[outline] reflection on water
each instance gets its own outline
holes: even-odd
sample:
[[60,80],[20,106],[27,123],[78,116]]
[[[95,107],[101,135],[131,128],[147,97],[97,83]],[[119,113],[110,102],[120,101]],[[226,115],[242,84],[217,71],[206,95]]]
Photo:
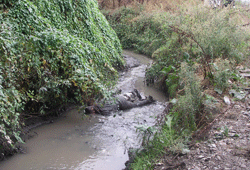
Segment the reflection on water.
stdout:
[[[88,169],[99,170],[120,170],[126,167],[124,164],[128,159],[127,151],[129,147],[139,147],[140,143],[136,127],[141,125],[150,126],[154,125],[156,115],[164,110],[163,104],[157,101],[156,103],[139,108],[135,108],[125,111],[119,111],[118,113],[114,113],[110,116],[106,117],[98,115],[93,115],[86,119],[82,119],[81,115],[74,109],[66,113],[52,124],[48,124],[37,128],[33,130],[33,134],[37,134],[23,145],[26,149],[26,153],[22,154],[18,154],[5,161],[0,163],[0,170],[21,170],[34,169],[38,170],[49,169],[79,169],[84,170]],[[122,89],[123,92],[132,91],[135,87],[145,95],[152,95],[156,100],[163,102],[167,100],[162,93],[151,87],[145,87],[143,81],[144,74],[146,66],[151,60],[141,55],[134,54],[129,51],[123,51],[127,55],[134,56],[143,64],[140,66],[129,70],[120,80],[117,87]]]

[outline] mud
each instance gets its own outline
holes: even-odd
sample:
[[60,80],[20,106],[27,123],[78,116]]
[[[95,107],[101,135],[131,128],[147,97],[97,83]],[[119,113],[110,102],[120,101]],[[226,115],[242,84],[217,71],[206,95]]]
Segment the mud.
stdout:
[[83,117],[81,112],[74,108],[62,114],[60,118],[53,121],[53,123],[46,123],[29,131],[31,138],[21,147],[24,148],[23,153],[18,154],[0,163],[0,170],[6,170],[13,169],[17,170],[26,169],[70,169],[119,170],[125,168],[125,163],[128,159],[128,148],[132,147],[135,148],[140,146],[141,142],[137,128],[141,126],[147,127],[155,124],[155,117],[164,110],[164,102],[168,99],[159,91],[151,87],[146,87],[143,82],[146,68],[148,63],[153,62],[144,56],[135,54],[129,51],[123,51],[128,64],[126,71],[120,73],[120,78],[116,88],[123,90],[121,92],[129,92],[136,88],[145,96],[151,95],[159,102],[138,108],[134,108],[126,111],[121,111],[113,113],[109,116],[93,115],[87,117]]

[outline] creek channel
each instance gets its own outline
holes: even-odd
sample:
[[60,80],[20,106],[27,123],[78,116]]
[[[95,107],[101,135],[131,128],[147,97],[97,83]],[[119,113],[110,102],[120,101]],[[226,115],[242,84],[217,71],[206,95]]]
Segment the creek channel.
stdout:
[[127,63],[131,68],[124,72],[120,73],[120,78],[116,88],[121,89],[123,93],[130,92],[136,88],[141,94],[146,96],[151,95],[157,102],[149,105],[115,113],[113,113],[109,116],[92,115],[82,120],[82,114],[75,108],[70,109],[64,113],[57,119],[53,123],[45,124],[33,129],[28,132],[34,136],[22,145],[26,152],[17,154],[0,163],[0,170],[25,170],[32,169],[36,170],[53,169],[98,170],[120,170],[125,168],[125,163],[128,159],[128,147],[138,148],[141,142],[137,128],[141,126],[153,126],[156,122],[155,117],[164,110],[164,104],[167,100],[163,93],[154,88],[144,85],[145,70],[147,66],[152,60],[142,55],[136,54],[130,51],[124,50],[123,54]]

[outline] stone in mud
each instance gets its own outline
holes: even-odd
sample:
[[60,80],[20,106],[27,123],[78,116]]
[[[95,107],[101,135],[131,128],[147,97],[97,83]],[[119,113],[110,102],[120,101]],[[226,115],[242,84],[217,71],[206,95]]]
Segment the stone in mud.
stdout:
[[127,55],[123,55],[123,57],[126,62],[126,68],[131,68],[138,67],[140,64],[140,62],[136,59]]
[[224,97],[224,102],[228,105],[232,104],[231,103],[229,97],[225,96]]
[[85,109],[85,113],[89,114],[94,113],[96,113],[104,115],[109,115],[112,111],[125,110],[130,109],[136,107],[140,107],[154,102],[155,101],[152,96],[146,97],[144,100],[141,96],[139,92],[135,89],[133,92],[127,93],[117,96],[114,102],[108,102],[104,104],[95,104],[91,106],[86,107]]

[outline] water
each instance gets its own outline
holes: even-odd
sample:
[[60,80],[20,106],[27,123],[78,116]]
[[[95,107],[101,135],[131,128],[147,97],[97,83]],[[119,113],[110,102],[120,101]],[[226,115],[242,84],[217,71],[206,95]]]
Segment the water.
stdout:
[[155,124],[155,117],[165,109],[163,103],[168,99],[159,91],[151,87],[144,86],[143,80],[147,64],[153,61],[144,56],[135,54],[129,51],[124,51],[125,56],[126,55],[132,56],[139,60],[142,64],[122,74],[117,87],[122,89],[123,92],[128,92],[136,88],[144,95],[150,95],[161,102],[159,102],[139,108],[135,108],[125,111],[120,111],[109,116],[93,115],[87,118],[83,119],[81,114],[76,109],[72,109],[51,124],[44,125],[32,130],[31,133],[35,135],[23,145],[26,153],[16,155],[0,163],[0,170],[24,170],[33,169],[37,170],[52,169],[96,170],[120,170],[126,167],[124,164],[128,159],[127,151],[129,147],[139,147],[141,142],[136,127],[141,126],[151,126]]

